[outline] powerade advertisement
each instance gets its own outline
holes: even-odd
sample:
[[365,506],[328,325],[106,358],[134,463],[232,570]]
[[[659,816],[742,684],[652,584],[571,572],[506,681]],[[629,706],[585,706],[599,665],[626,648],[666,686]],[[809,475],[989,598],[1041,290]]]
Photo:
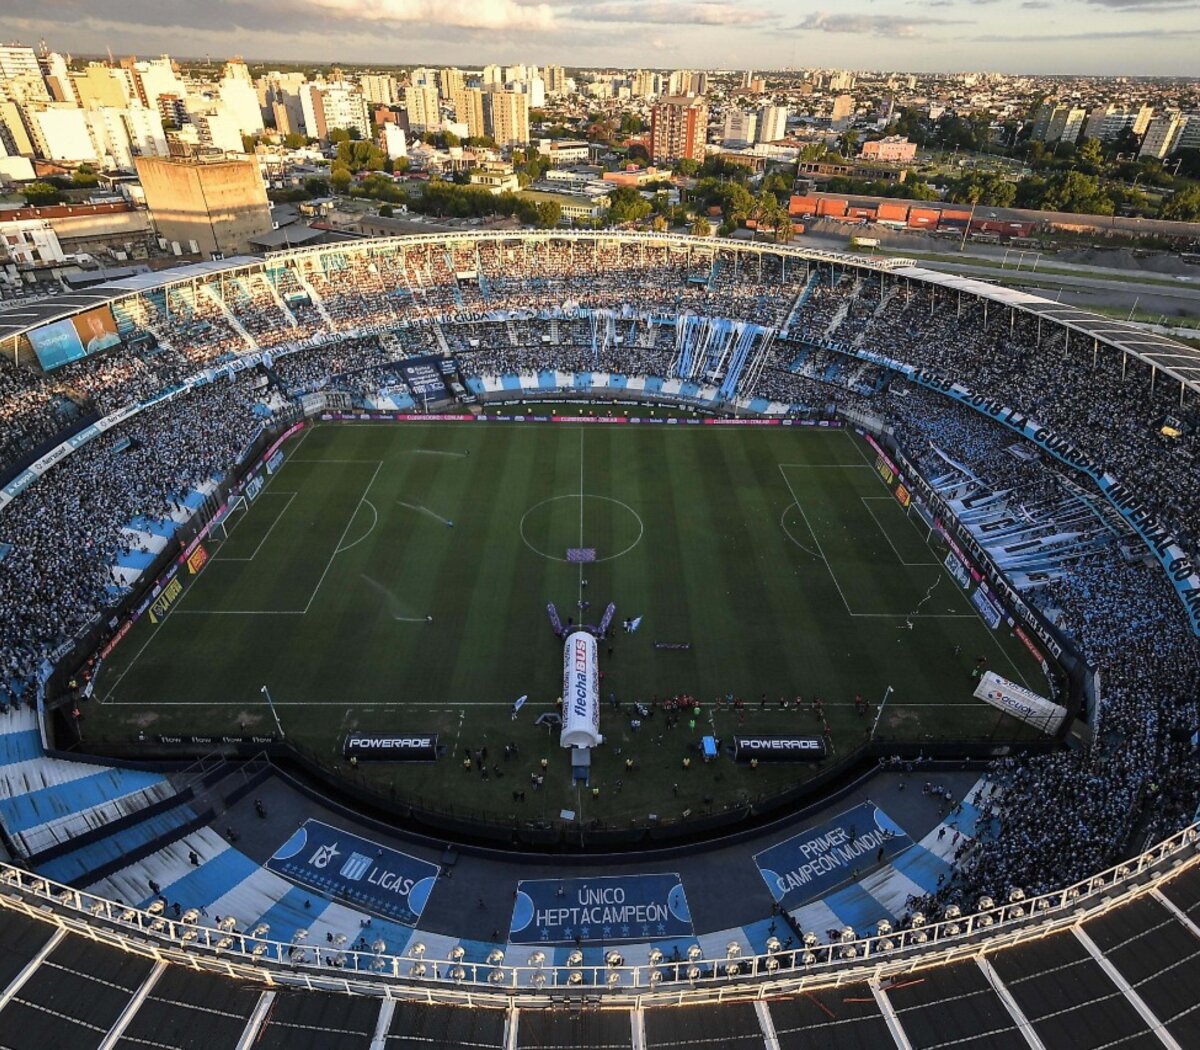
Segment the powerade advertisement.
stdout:
[[410,926],[418,921],[439,873],[438,866],[314,820],[310,819],[267,860],[267,868],[291,881],[339,901]]
[[508,941],[515,944],[554,943],[606,943],[692,936],[693,927],[684,891],[679,874],[653,874],[590,878],[525,880],[519,881]]
[[902,852],[913,844],[911,838],[878,807],[871,803],[864,803],[842,813],[825,823],[805,831],[755,855],[755,862],[775,899],[786,911],[823,896],[840,884],[866,872],[878,863]]
[[50,371],[87,356],[118,346],[121,342],[111,310],[105,305],[74,317],[43,326],[30,332],[27,336],[43,370]]

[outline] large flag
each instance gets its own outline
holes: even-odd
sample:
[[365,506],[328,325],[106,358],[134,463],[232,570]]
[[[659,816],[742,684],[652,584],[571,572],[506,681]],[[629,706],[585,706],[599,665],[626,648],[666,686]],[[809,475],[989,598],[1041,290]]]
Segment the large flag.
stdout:
[[629,628],[631,633],[637,630],[641,623],[643,618],[642,616],[639,616],[634,619],[630,621],[630,626]]

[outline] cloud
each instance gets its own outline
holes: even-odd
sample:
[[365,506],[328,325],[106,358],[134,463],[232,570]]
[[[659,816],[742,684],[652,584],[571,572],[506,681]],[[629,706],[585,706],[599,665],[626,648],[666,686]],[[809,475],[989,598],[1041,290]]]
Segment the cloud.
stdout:
[[583,21],[620,22],[647,24],[666,24],[680,26],[740,26],[759,25],[775,19],[775,14],[762,9],[745,7],[733,2],[709,2],[689,3],[658,0],[642,3],[623,0],[601,0],[601,2],[577,6],[569,11],[570,16]]
[[962,20],[886,14],[844,13],[830,13],[818,11],[808,15],[800,22],[790,27],[792,30],[877,36],[882,37],[911,39],[921,36],[921,30],[929,27],[962,24]]
[[404,24],[442,25],[459,28],[497,30],[546,30],[554,25],[554,12],[546,3],[523,4],[512,0],[306,0],[307,6],[328,12],[336,17],[350,21]]
[[1023,0],[1020,6],[1024,9],[1039,10],[1046,9],[1050,9],[1054,6],[1051,0]]
[[1192,8],[1195,0],[1087,0],[1091,5],[1113,10],[1128,10],[1153,11],[1182,8]]
[[[1057,34],[1039,34],[1038,42],[1074,42],[1118,40],[1134,38],[1151,39],[1172,39],[1182,37],[1192,37],[1200,35],[1200,28],[1157,28],[1137,30],[1097,31]],[[970,39],[976,42],[991,43],[1030,43],[1029,35],[989,35],[974,36]]]
[[[217,31],[245,31],[281,33],[359,30],[377,33],[380,27],[395,26],[447,27],[459,30],[500,31],[548,31],[556,26],[554,9],[544,0],[524,3],[519,0],[205,0],[199,4],[191,0],[52,0],[53,17],[62,22],[138,27],[156,26]],[[43,19],[49,14],[46,0],[3,0],[5,17]]]

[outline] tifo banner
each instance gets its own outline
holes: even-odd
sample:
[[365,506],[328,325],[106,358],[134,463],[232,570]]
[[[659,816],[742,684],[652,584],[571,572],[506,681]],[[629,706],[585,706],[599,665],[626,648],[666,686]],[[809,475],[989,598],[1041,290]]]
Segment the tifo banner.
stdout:
[[841,883],[869,870],[878,862],[901,853],[913,844],[911,838],[878,807],[871,803],[864,803],[842,813],[832,819],[757,854],[754,859],[775,900],[786,910],[818,898]]
[[345,901],[362,909],[407,925],[416,925],[440,870],[436,865],[309,818],[267,861],[268,869],[292,881],[339,901]]
[[692,922],[680,876],[676,874],[651,874],[590,878],[523,880],[518,883],[509,936],[510,943],[605,943],[692,936]]
[[1022,721],[1035,726],[1052,735],[1060,728],[1068,713],[1065,708],[1023,687],[989,671],[984,673],[973,695]]
[[437,734],[422,734],[392,735],[353,733],[344,737],[342,751],[345,758],[355,758],[361,761],[426,762],[436,761],[438,754]]
[[819,737],[764,736],[738,736],[734,738],[735,761],[750,761],[754,759],[779,762],[812,761],[823,760],[826,756],[826,746],[824,740]]
[[1172,534],[1140,497],[1111,474],[1105,472],[1093,458],[1062,435],[995,399],[975,393],[968,385],[870,351],[838,347],[841,351],[901,373],[914,382],[960,401],[1015,431],[1059,460],[1087,474],[1148,546],[1162,566],[1185,607],[1194,633],[1200,635],[1200,572]]

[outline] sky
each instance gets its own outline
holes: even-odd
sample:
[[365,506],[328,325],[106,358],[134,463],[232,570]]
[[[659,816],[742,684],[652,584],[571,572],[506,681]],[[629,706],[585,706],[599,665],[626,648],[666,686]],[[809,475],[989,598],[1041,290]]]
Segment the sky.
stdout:
[[322,62],[480,66],[486,63],[549,62],[579,66],[777,69],[790,66],[871,70],[1200,76],[1200,4],[1193,0],[0,0],[0,41],[36,45],[43,37],[53,50],[76,53],[161,54]]

